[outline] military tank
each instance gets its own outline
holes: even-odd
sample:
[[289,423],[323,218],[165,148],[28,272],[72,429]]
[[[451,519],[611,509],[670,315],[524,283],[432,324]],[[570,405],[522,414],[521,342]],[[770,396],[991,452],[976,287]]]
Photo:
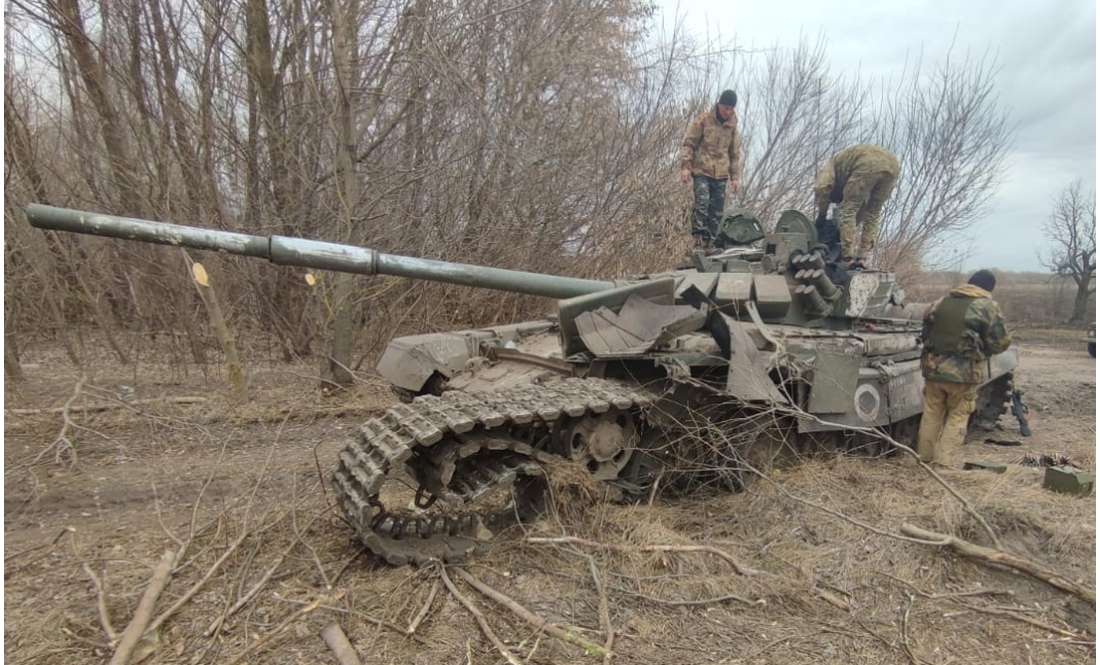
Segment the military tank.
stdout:
[[[331,481],[346,517],[365,546],[390,564],[459,561],[486,546],[501,529],[541,512],[553,472],[603,489],[614,498],[629,501],[664,492],[742,489],[771,467],[822,450],[881,456],[894,447],[882,434],[906,444],[913,442],[921,414],[920,319],[927,305],[907,303],[893,272],[851,268],[836,261],[835,230],[816,226],[797,210],[782,213],[769,234],[749,212],[733,210],[723,217],[715,250],[697,251],[669,272],[602,281],[458,264],[382,253],[371,249],[283,236],[259,236],[35,205],[25,211],[34,227],[240,254],[287,265],[371,275],[385,274],[558,298],[556,313],[543,319],[501,326],[400,337],[390,341],[376,368],[404,400],[365,422],[340,454]],[[987,362],[972,423],[990,427],[1007,409],[1017,357],[1014,348]]]

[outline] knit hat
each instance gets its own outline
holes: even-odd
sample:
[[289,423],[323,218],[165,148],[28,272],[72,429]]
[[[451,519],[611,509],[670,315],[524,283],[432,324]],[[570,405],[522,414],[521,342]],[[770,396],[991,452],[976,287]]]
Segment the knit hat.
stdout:
[[726,90],[722,92],[718,102],[719,104],[731,107],[735,107],[737,102],[737,94],[732,90]]
[[996,277],[990,270],[982,269],[973,274],[968,281],[968,284],[977,286],[988,292],[993,292],[996,282]]

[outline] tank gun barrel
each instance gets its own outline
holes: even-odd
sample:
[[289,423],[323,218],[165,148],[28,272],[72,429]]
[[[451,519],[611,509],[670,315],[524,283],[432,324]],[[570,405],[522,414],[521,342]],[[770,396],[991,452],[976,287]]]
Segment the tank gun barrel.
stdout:
[[567,277],[418,258],[380,252],[370,248],[278,235],[264,236],[88,212],[31,203],[25,211],[29,223],[37,228],[101,236],[141,242],[219,251],[266,259],[275,264],[305,267],[368,275],[389,275],[564,299],[614,288],[614,282]]

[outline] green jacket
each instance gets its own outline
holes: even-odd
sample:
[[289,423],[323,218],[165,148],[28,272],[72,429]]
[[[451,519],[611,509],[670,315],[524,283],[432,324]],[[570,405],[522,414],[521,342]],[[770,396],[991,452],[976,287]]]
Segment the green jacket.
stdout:
[[1007,350],[1011,344],[1011,337],[1005,327],[1000,307],[992,298],[990,293],[977,286],[967,284],[956,288],[931,305],[924,316],[922,338],[924,347],[921,358],[922,374],[926,380],[976,384],[981,382],[983,369],[987,358]]
[[740,179],[741,167],[740,161],[741,147],[736,110],[725,123],[718,119],[716,106],[695,116],[690,124],[683,140],[681,152],[681,169],[689,169],[693,175],[702,175],[717,179]]
[[850,179],[861,179],[876,178],[884,174],[890,174],[896,179],[900,173],[900,167],[897,157],[887,149],[874,144],[864,143],[847,147],[833,155],[817,173],[814,184],[815,204],[820,215],[827,214],[829,202],[839,203],[844,189]]

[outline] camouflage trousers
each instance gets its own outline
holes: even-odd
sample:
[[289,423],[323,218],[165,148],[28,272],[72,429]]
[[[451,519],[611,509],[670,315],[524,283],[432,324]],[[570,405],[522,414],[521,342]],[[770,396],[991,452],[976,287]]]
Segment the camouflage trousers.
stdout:
[[[866,258],[877,242],[883,205],[892,193],[897,177],[888,171],[876,171],[867,173],[856,172],[851,174],[845,184],[841,202],[837,207],[837,220],[841,238],[842,256]],[[861,231],[858,246],[856,242],[857,225]]]
[[693,175],[694,206],[691,224],[691,234],[696,237],[703,236],[712,240],[717,236],[719,223],[724,209],[727,179],[717,179],[701,175]]
[[923,392],[923,412],[918,433],[917,452],[922,461],[953,467],[956,463],[957,452],[964,440],[970,415],[975,410],[976,400],[977,384],[926,380]]

